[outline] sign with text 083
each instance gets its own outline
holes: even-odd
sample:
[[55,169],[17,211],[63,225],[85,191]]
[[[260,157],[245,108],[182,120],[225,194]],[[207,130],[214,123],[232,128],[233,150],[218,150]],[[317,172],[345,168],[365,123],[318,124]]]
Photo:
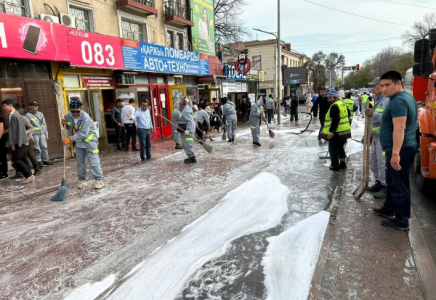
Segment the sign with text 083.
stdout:
[[72,29],[68,30],[68,32],[70,59],[70,64],[73,66],[94,67],[98,68],[117,69],[124,69],[124,65],[121,47],[121,39],[119,38]]

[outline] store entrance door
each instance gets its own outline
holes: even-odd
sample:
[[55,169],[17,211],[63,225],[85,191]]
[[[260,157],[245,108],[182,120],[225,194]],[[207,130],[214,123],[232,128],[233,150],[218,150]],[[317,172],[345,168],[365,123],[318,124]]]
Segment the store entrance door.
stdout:
[[168,96],[168,86],[164,85],[152,85],[152,107],[154,118],[155,133],[151,136],[155,139],[161,139],[172,136],[171,123],[167,120],[171,120],[171,110],[170,99]]
[[108,143],[108,138],[106,132],[106,125],[104,119],[105,116],[103,106],[102,90],[90,90],[91,97],[89,97],[90,101],[90,106],[94,123],[97,128],[97,132],[99,136],[98,141],[99,139],[99,149],[103,149],[107,147]]

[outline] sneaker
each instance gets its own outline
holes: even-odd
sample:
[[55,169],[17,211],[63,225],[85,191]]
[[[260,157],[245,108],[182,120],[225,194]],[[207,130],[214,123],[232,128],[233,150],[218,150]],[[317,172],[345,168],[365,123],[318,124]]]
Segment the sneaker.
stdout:
[[34,181],[36,177],[33,175],[30,176],[22,181],[23,184],[27,184],[32,182]]
[[386,186],[382,186],[380,190],[378,192],[374,193],[373,194],[374,198],[377,199],[385,199],[387,194],[387,188]]
[[176,144],[175,148],[176,150],[180,149],[184,149],[183,148],[180,144]]
[[258,142],[253,142],[254,145],[260,146],[262,145]]
[[193,163],[197,163],[197,161],[195,157],[196,156],[189,158],[188,158],[184,160],[184,163],[187,164]]
[[386,209],[383,206],[379,208],[374,208],[373,211],[376,215],[384,217],[391,220],[395,218],[395,214],[390,211]]
[[94,185],[95,189],[100,189],[104,187],[105,185],[103,181],[104,180],[96,180],[95,187]]
[[340,164],[339,169],[346,169],[347,167],[345,162],[343,161],[341,161]]
[[403,224],[397,221],[397,219],[392,219],[390,220],[385,220],[381,222],[382,226],[392,228],[398,230],[406,231],[410,229],[409,225],[407,224]]
[[35,176],[37,176],[41,175],[41,172],[40,171],[36,171],[32,174]]
[[43,165],[50,166],[55,164],[51,161],[45,161],[44,160]]
[[78,187],[79,189],[83,189],[87,187],[88,185],[86,180],[81,180],[79,185]]
[[380,181],[376,180],[375,184],[368,188],[367,191],[371,193],[375,193],[380,191],[381,190],[383,186]]
[[133,148],[132,151],[139,151],[139,149],[135,148]]

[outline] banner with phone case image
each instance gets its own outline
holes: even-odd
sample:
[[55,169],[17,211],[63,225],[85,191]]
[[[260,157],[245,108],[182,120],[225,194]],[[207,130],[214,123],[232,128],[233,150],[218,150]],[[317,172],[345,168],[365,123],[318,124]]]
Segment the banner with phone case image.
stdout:
[[67,29],[65,25],[47,22],[19,16],[0,13],[0,57],[37,60],[60,61],[69,61],[70,58],[68,48]]

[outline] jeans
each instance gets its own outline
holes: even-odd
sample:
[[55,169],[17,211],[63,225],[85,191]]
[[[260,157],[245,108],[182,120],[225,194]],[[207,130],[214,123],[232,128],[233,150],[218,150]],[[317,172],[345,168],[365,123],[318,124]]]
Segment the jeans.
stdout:
[[151,159],[151,130],[147,129],[138,128],[137,131],[140,147],[140,156],[142,162],[146,159]]
[[391,161],[392,153],[386,153],[386,172],[387,194],[385,202],[383,206],[386,210],[394,213],[397,222],[403,225],[408,225],[411,212],[411,197],[409,175],[410,169],[414,161],[416,150],[416,146],[404,148],[400,149],[400,162],[401,170],[398,171],[392,168],[390,161]]

